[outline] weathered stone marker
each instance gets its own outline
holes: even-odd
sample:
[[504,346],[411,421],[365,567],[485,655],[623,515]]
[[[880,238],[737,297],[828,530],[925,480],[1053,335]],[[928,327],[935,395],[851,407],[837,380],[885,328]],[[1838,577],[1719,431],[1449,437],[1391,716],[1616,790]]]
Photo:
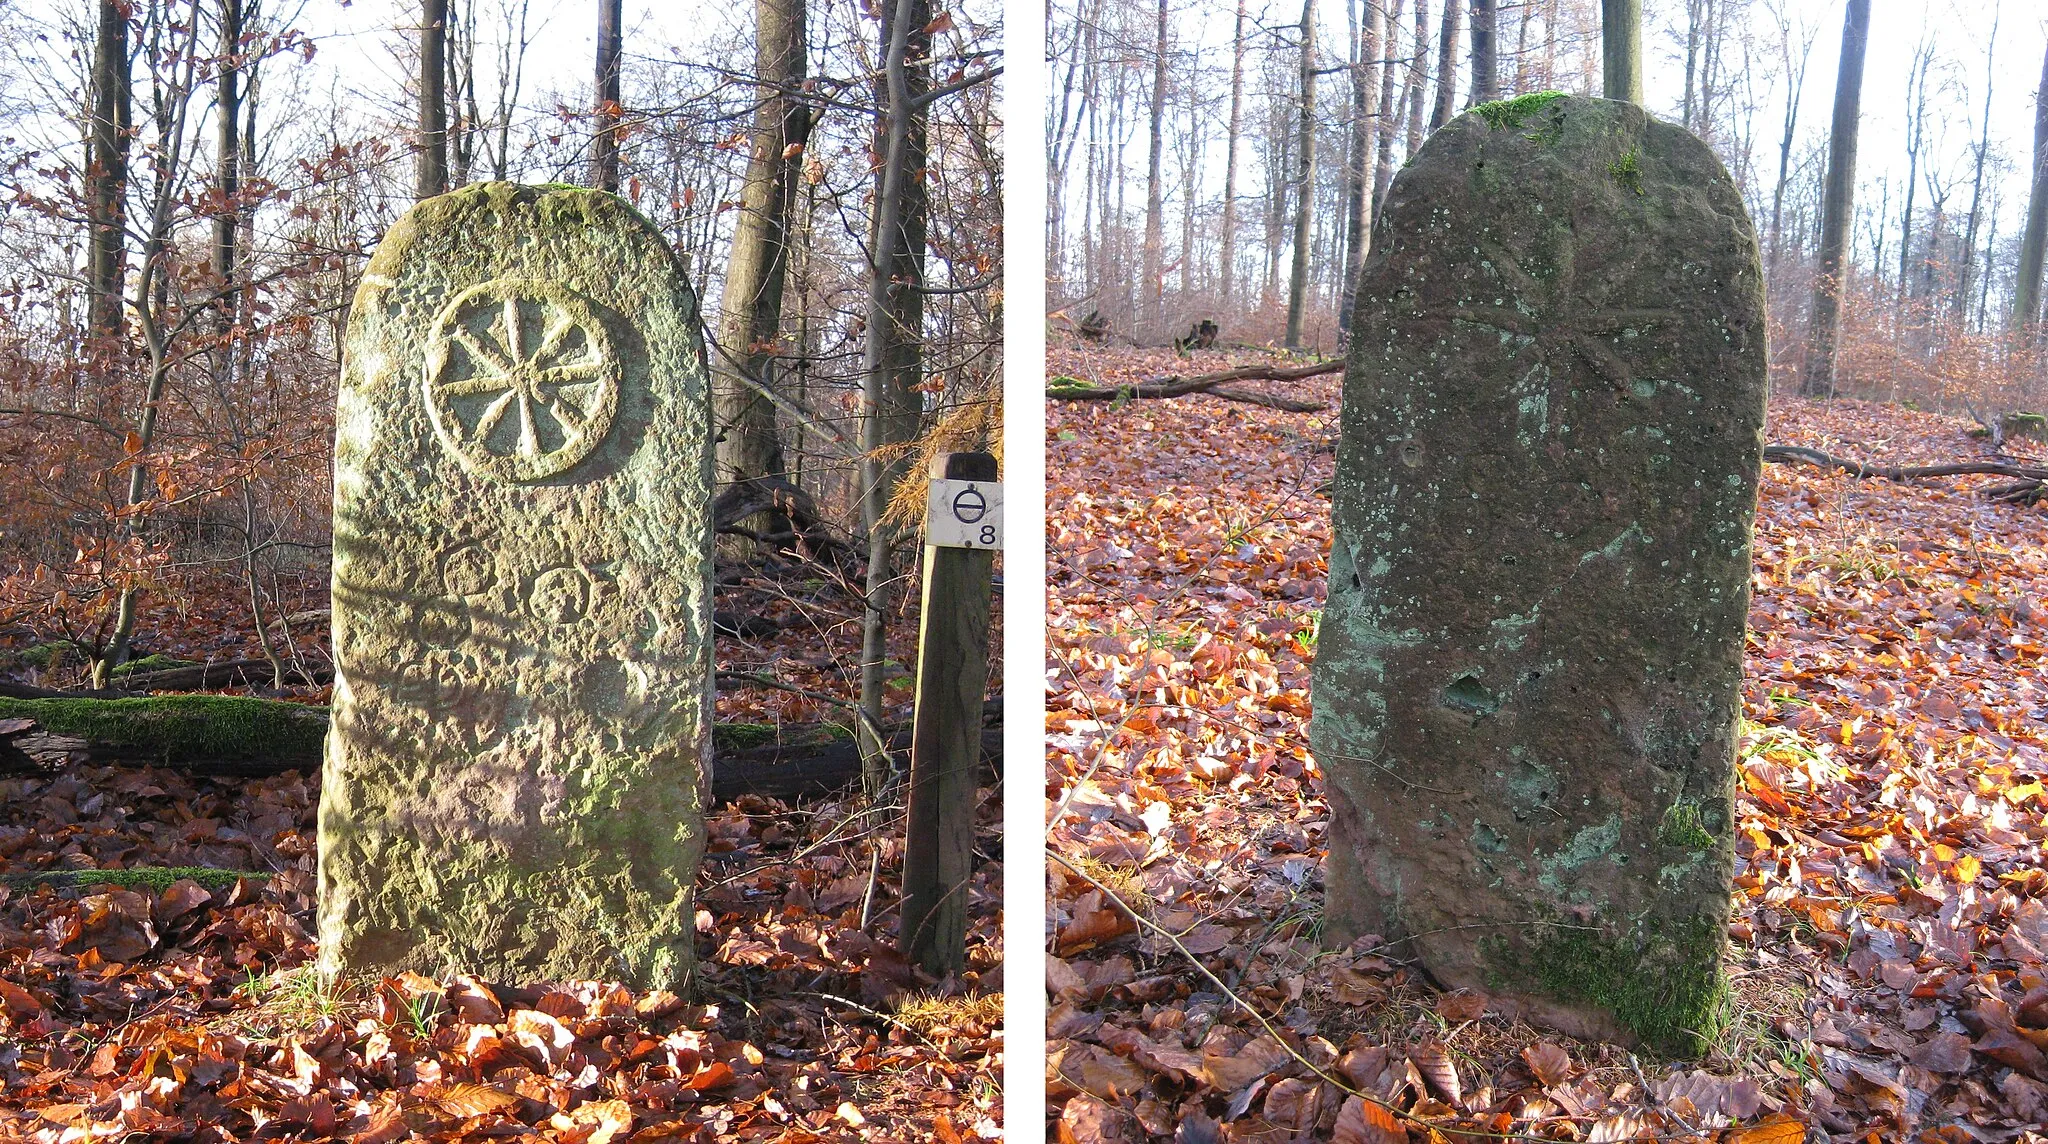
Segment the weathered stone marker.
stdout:
[[619,199],[596,191],[491,183],[419,203],[389,231],[367,269],[350,313],[337,417],[333,623],[337,673],[319,824],[321,965],[332,970],[461,969],[509,979],[601,978],[674,989],[692,970],[693,885],[703,844],[700,793],[710,740],[710,448],[708,389],[692,294],[661,234]]
[[1575,97],[1528,97],[1475,109],[1438,132],[1393,183],[1360,285],[1345,385],[1329,594],[1315,667],[1313,742],[1331,791],[1328,928],[1339,941],[1370,932],[1401,940],[1441,984],[1485,989],[1536,1019],[1584,1036],[1636,1036],[1673,1052],[1697,1051],[1718,1020],[1732,865],[1733,764],[1765,390],[1764,316],[1756,238],[1734,185],[1705,144],[1627,104]]

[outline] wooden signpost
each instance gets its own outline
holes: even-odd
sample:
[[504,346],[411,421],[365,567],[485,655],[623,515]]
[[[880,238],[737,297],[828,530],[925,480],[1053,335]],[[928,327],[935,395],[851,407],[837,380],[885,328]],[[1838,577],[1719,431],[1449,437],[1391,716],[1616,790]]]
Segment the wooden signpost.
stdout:
[[934,456],[930,468],[916,698],[908,802],[900,951],[939,977],[959,971],[964,966],[968,882],[971,876],[976,782],[979,766],[980,723],[986,684],[994,552],[1001,546],[1001,493],[994,456],[984,453],[957,453]]

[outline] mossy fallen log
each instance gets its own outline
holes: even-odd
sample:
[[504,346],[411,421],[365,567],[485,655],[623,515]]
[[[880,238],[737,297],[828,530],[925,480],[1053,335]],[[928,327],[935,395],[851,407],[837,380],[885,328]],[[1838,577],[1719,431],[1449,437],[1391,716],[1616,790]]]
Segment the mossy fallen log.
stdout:
[[271,876],[269,872],[241,871],[204,867],[137,867],[122,869],[55,869],[0,875],[0,885],[27,887],[39,885],[84,889],[104,885],[111,885],[127,889],[145,889],[159,895],[178,881],[190,879],[211,892],[231,887],[241,879],[267,880]]
[[165,697],[0,699],[0,718],[32,719],[47,735],[77,739],[173,765],[206,759],[274,760],[299,765],[319,762],[327,724],[326,708],[251,698],[205,695],[181,695]]
[[[99,699],[66,698],[0,699],[0,745],[0,768],[43,772],[78,764],[164,766],[216,777],[262,777],[320,767],[328,715],[325,707],[254,698],[205,695],[175,695],[139,698]],[[753,723],[718,723],[713,726],[713,799],[721,803],[748,794],[791,800],[840,792],[859,782],[859,750],[846,729],[835,724],[772,725]],[[991,729],[983,734],[982,759],[992,768],[1000,752],[1000,731]],[[908,752],[909,729],[897,728],[890,735],[891,751]]]

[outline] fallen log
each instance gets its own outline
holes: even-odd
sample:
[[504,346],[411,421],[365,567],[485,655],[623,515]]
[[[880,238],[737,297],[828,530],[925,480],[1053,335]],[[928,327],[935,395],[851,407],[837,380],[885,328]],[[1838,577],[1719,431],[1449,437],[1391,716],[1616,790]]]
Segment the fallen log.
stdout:
[[2048,466],[2000,461],[1968,461],[1918,466],[1882,465],[1835,456],[1814,448],[1785,445],[1766,445],[1762,458],[1767,462],[1808,464],[1824,469],[1841,471],[1860,479],[1879,478],[1898,482],[1966,475],[1992,475],[2016,478],[2013,483],[1995,486],[1985,491],[1992,499],[2009,503],[2030,503],[2044,499],[2044,492],[2048,492]]
[[[124,689],[135,692],[204,690],[232,686],[274,686],[276,679],[270,661],[259,659],[238,659],[146,672],[132,673],[121,680]],[[285,668],[286,682],[321,685],[332,681],[332,666],[322,665],[310,669],[290,667]]]
[[[176,696],[159,698],[0,700],[0,772],[45,773],[76,765],[162,766],[211,777],[256,778],[319,768],[328,716],[327,708],[242,697]],[[844,730],[832,724],[770,725],[720,723],[713,726],[713,798],[718,804],[751,794],[791,801],[839,793],[858,785],[861,774],[860,748]],[[992,778],[1002,748],[999,728],[982,732],[981,759]],[[891,729],[888,749],[901,756],[909,750],[909,728]]]
[[1326,403],[1283,397],[1235,387],[1231,383],[1245,381],[1290,381],[1338,373],[1344,369],[1343,358],[1295,367],[1264,365],[1243,366],[1213,373],[1183,377],[1172,376],[1120,386],[1049,383],[1046,393],[1050,400],[1115,400],[1121,397],[1146,399],[1169,398],[1200,393],[1292,412],[1312,412],[1328,408]]

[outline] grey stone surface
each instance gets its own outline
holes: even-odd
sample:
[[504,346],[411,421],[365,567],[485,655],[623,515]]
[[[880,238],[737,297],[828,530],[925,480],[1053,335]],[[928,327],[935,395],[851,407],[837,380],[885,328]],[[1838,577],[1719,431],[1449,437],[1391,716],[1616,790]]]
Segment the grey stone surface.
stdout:
[[644,987],[681,987],[692,969],[693,887],[703,843],[700,790],[710,747],[710,418],[695,300],[662,236],[619,198],[587,189],[480,184],[417,204],[389,231],[366,270],[349,318],[337,418],[333,619],[337,673],[319,824],[321,964],[339,971],[471,971],[504,979],[608,978]]
[[1526,98],[1469,112],[1436,134],[1393,183],[1360,287],[1345,385],[1329,595],[1315,664],[1313,742],[1330,788],[1329,933],[1339,940],[1370,932],[1401,940],[1442,985],[1483,988],[1534,1018],[1579,1034],[1648,1040],[1669,1051],[1696,1051],[1720,1018],[1732,858],[1733,765],[1766,381],[1761,276],[1754,233],[1733,183],[1704,143],[1630,105],[1576,97]]

